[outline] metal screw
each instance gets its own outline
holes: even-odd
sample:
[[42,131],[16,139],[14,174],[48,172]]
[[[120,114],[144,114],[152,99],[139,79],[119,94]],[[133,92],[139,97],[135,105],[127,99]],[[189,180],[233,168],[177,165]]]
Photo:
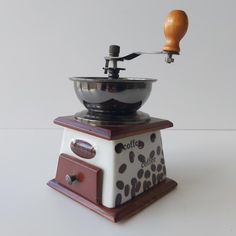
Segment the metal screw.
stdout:
[[174,62],[174,58],[172,58],[172,54],[168,53],[166,58],[165,59],[166,62],[169,63],[170,63]]
[[72,185],[74,181],[78,180],[76,179],[78,178],[74,175],[66,175],[65,177],[65,181],[70,185]]

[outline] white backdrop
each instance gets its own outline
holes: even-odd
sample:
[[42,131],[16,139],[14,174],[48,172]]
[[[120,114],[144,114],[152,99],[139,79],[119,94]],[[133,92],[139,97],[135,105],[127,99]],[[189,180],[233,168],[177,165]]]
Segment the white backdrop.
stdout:
[[122,54],[140,50],[149,51],[160,50],[164,42],[164,37],[162,31],[163,19],[168,12],[173,9],[182,9],[186,11],[189,17],[189,30],[182,42],[182,55],[176,58],[175,63],[170,65],[166,64],[162,56],[144,56],[123,65],[127,68],[125,75],[132,76],[152,77],[160,79],[154,86],[150,98],[142,110],[157,117],[166,118],[173,121],[176,129],[236,129],[235,116],[236,116],[235,95],[236,82],[235,77],[235,66],[236,16],[235,12],[236,4],[234,0],[218,1],[203,0],[193,1],[185,0],[181,1],[151,0],[147,1],[127,0],[83,0],[5,0],[0,0],[0,27],[1,31],[0,40],[0,128],[4,129],[23,128],[53,128],[52,120],[60,115],[68,115],[73,114],[83,108],[75,96],[72,85],[68,77],[81,75],[88,76],[103,75],[104,57],[110,44],[120,44]]

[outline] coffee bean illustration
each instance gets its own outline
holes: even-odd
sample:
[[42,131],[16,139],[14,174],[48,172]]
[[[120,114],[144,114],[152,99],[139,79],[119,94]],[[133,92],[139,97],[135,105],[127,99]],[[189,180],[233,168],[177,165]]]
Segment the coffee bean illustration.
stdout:
[[157,181],[156,175],[154,174],[152,174],[152,179],[153,185],[155,185]]
[[153,158],[155,154],[155,151],[151,151],[149,155],[150,158]]
[[150,188],[152,184],[151,185],[151,181],[147,181],[147,188],[149,189]]
[[147,188],[147,182],[148,181],[144,180],[143,185],[143,190],[144,192]]
[[150,137],[151,142],[155,142],[156,138],[156,134],[154,133],[152,133]]
[[163,178],[163,174],[162,173],[157,175],[159,176],[157,177],[159,184],[161,182]]
[[142,169],[140,169],[137,174],[138,178],[141,179],[144,173],[144,170]]
[[117,152],[118,154],[122,152],[123,148],[124,148],[122,143],[118,143],[115,147],[116,154]]
[[129,155],[129,159],[132,164],[134,161],[134,159],[135,155],[133,151],[130,151]]
[[157,170],[159,173],[162,169],[162,166],[163,165],[159,164],[157,166]]
[[144,178],[149,178],[151,174],[149,170],[146,170],[144,176],[146,177]]
[[122,196],[119,192],[119,194],[117,194],[115,202],[115,205],[118,206],[121,204],[122,200]]
[[127,184],[126,186],[125,184],[124,193],[126,197],[129,195],[130,190],[130,186]]
[[160,173],[160,180],[163,180],[163,173]]
[[144,147],[144,142],[139,140],[138,143],[138,147],[139,149],[143,149]]
[[167,167],[163,166],[163,174],[166,175],[166,168]]
[[157,148],[157,155],[160,155],[161,151],[161,147],[159,145]]
[[162,159],[160,160],[162,164],[165,164],[165,162],[164,158],[160,158]]
[[138,160],[143,163],[144,161],[145,163],[145,157],[141,154],[139,155],[138,156]]
[[137,180],[134,176],[131,180],[131,184],[134,186],[137,182]]
[[141,186],[141,182],[139,180],[136,185],[135,191],[138,192],[139,192]]
[[135,187],[133,186],[131,190],[131,196],[132,198],[135,197]]
[[123,164],[119,167],[119,173],[124,173],[127,167],[127,165],[125,163]]
[[121,190],[124,188],[124,184],[123,181],[117,181],[116,184],[117,188]]
[[156,165],[152,164],[151,167],[151,169],[153,172],[156,171]]

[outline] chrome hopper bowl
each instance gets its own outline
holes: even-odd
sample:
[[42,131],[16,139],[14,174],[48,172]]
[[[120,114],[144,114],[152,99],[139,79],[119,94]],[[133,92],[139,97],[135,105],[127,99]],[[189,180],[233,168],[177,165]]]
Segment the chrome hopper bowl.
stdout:
[[152,86],[152,82],[157,80],[153,79],[127,78],[109,79],[105,77],[75,77],[70,79],[74,82],[74,89],[76,94],[78,98],[90,112],[95,112],[109,114],[116,114],[121,115],[130,114],[135,112],[145,103],[149,96],[151,91]]
[[76,114],[76,117],[83,117],[84,119],[105,121],[105,119],[109,123],[115,122],[115,120],[119,121],[133,119],[129,121],[134,123],[136,119],[138,124],[149,117],[147,114],[141,112],[137,112],[140,107],[145,103],[149,96],[152,88],[152,83],[156,81],[156,79],[152,79],[132,78],[126,78],[110,79],[106,77],[74,77],[70,78],[74,83],[74,89],[76,94],[78,98],[88,110]]

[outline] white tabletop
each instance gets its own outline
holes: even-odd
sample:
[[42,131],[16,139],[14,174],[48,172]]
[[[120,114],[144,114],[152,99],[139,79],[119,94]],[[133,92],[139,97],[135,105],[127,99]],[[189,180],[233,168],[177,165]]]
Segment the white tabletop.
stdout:
[[61,138],[62,130],[58,129],[36,130],[1,130],[0,137],[1,156],[0,161],[0,235],[8,236],[19,235],[49,236],[56,235],[130,235],[159,235],[163,236],[180,235],[198,235],[236,235],[236,131],[187,131],[163,130],[163,142],[167,167],[168,177],[172,178],[177,181],[179,185],[176,189],[135,216],[128,220],[117,224],[112,223],[52,189],[46,185],[47,181],[54,177],[57,165],[57,161]]

